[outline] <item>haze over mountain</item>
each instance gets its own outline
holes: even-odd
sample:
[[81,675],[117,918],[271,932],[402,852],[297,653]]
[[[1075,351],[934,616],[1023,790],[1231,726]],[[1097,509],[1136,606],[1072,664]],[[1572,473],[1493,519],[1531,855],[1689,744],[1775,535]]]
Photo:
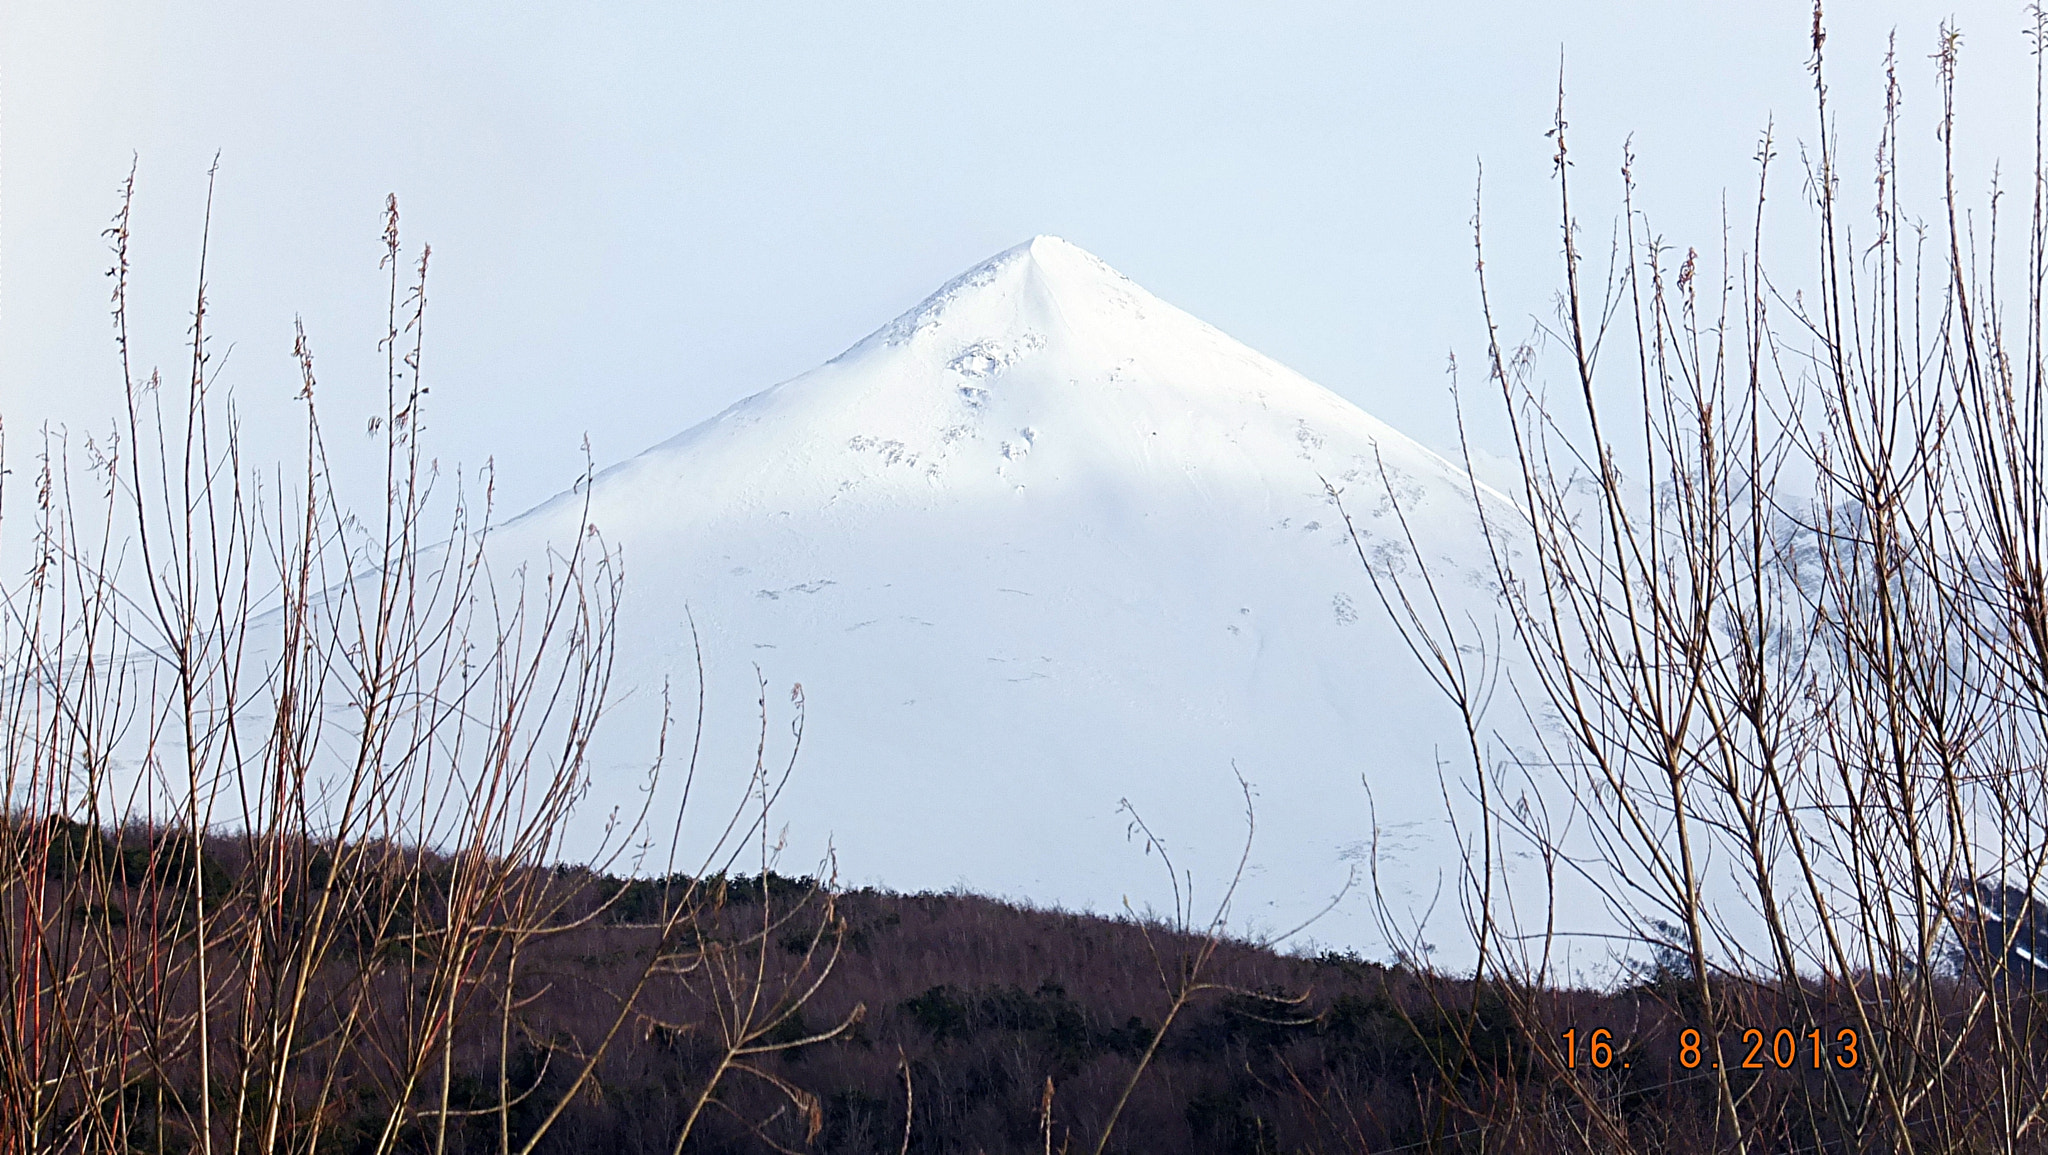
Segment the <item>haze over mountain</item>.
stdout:
[[954,887],[1102,912],[1172,902],[1160,865],[1127,836],[1126,798],[1165,841],[1206,914],[1238,861],[1245,821],[1233,767],[1256,787],[1257,834],[1232,924],[1250,934],[1284,931],[1318,910],[1357,868],[1360,886],[1307,934],[1321,942],[1377,949],[1364,883],[1376,803],[1384,883],[1399,905],[1455,921],[1455,854],[1436,762],[1461,755],[1456,722],[1386,618],[1322,480],[1340,485],[1371,557],[1411,565],[1386,489],[1389,480],[1456,610],[1490,618],[1494,586],[1464,473],[1345,400],[1158,299],[1070,242],[1042,236],[983,262],[824,366],[757,394],[497,530],[494,566],[538,558],[572,539],[585,515],[624,560],[613,713],[594,751],[590,814],[638,803],[666,682],[687,727],[697,688],[690,618],[701,634],[709,683],[708,732],[693,811],[698,828],[744,784],[759,738],[755,667],[768,684],[770,760],[787,753],[790,684],[802,683],[808,719],[795,776],[778,809],[789,840],[782,867],[807,870],[831,840],[846,881],[909,889]]

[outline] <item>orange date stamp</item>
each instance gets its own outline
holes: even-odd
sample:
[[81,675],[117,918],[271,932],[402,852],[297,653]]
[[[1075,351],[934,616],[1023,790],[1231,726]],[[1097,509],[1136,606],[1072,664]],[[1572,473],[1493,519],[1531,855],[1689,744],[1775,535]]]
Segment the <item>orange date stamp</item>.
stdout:
[[[1722,1052],[1731,1070],[1789,1070],[1804,1067],[1818,1071],[1832,1066],[1846,1071],[1862,1064],[1859,1034],[1855,1028],[1842,1028],[1830,1038],[1819,1027],[1801,1034],[1787,1027],[1772,1031],[1751,1027],[1741,1031],[1741,1043]],[[1594,1069],[1629,1068],[1630,1062],[1617,1051],[1614,1032],[1600,1027],[1585,1037],[1584,1058]],[[1707,1038],[1696,1028],[1687,1028],[1679,1033],[1678,1065],[1689,1070],[1720,1068],[1722,1060],[1706,1050]],[[1578,1070],[1581,1056],[1580,1035],[1576,1028],[1561,1033],[1566,1069]]]

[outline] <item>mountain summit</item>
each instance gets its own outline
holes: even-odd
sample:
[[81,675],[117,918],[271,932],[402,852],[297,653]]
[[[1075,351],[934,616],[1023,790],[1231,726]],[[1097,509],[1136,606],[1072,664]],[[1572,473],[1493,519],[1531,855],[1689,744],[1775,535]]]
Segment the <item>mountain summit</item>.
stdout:
[[[1345,475],[1371,462],[1373,450],[1434,474],[1461,474],[1357,407],[1153,296],[1091,254],[1057,237],[1040,236],[979,264],[823,367],[762,392],[602,475],[593,494],[604,529],[614,536],[642,518],[673,529],[677,520],[778,517],[827,506],[873,513],[892,506],[937,507],[951,498],[1015,501],[1035,488],[1096,489],[1103,498],[1134,497],[1134,489],[1192,490],[1209,501],[1238,487],[1279,483],[1288,493],[1322,492],[1314,472],[1272,468],[1283,461],[1342,463]],[[569,494],[537,512],[580,509],[581,495]],[[1350,447],[1350,457],[1321,452],[1332,435]]]
[[[808,716],[794,781],[782,804],[794,869],[807,869],[830,840],[848,877],[904,890],[953,887],[1099,910],[1172,901],[1158,864],[1127,838],[1126,800],[1167,844],[1204,903],[1219,898],[1242,849],[1245,813],[1233,772],[1254,784],[1257,836],[1233,922],[1249,934],[1284,931],[1322,906],[1364,862],[1378,814],[1383,883],[1421,907],[1450,878],[1435,749],[1454,722],[1385,618],[1323,481],[1343,486],[1369,555],[1386,565],[1411,564],[1394,497],[1457,599],[1490,613],[1491,586],[1464,473],[1343,399],[1157,298],[1075,245],[1043,235],[981,263],[822,367],[756,394],[506,525],[493,555],[532,558],[575,533],[584,509],[625,567],[614,711],[595,756],[594,809],[634,803],[652,752],[665,684],[677,702],[695,695],[695,621],[710,683],[709,732],[696,800],[745,783],[759,737],[755,668],[773,687],[801,683]],[[1370,910],[1357,891],[1309,933],[1326,942],[1371,946]]]

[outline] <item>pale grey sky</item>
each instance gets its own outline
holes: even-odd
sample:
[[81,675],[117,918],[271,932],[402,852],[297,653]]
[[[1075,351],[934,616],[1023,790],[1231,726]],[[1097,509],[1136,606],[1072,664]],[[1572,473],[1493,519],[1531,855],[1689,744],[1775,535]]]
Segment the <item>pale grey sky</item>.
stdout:
[[[1547,306],[1557,247],[1546,133],[1563,49],[1586,226],[1605,237],[1622,139],[1633,133],[1643,200],[1678,244],[1712,244],[1724,191],[1745,215],[1757,134],[1777,118],[1786,234],[1798,223],[1798,146],[1815,138],[1803,3],[1518,3],[830,3],[502,5],[10,2],[0,9],[0,407],[16,462],[39,422],[101,423],[116,400],[102,231],[133,152],[139,155],[136,298],[144,359],[173,369],[190,299],[206,166],[221,153],[212,268],[214,331],[258,454],[289,451],[291,318],[303,314],[319,355],[330,426],[359,435],[373,398],[379,216],[385,192],[401,196],[407,239],[435,246],[428,358],[435,446],[455,462],[496,456],[508,513],[562,488],[578,469],[585,434],[600,465],[625,457],[833,355],[972,263],[1038,232],[1058,233],[1095,252],[1150,289],[1440,448],[1453,436],[1442,371],[1449,350],[1478,351],[1469,221],[1476,163],[1485,160],[1492,261],[1504,310],[1517,325]],[[1995,152],[2017,182],[2031,158],[2031,72],[2021,4],[1859,2],[1834,14],[1831,74],[1848,158],[1868,158],[1885,35],[1897,28],[1912,147],[1933,147],[1930,50],[1944,15],[1965,27],[1966,185],[1982,188]]]

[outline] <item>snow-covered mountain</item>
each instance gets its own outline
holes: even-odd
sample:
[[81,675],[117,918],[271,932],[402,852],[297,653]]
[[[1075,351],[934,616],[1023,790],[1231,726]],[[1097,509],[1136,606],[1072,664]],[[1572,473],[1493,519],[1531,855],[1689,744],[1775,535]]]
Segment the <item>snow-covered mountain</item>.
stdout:
[[[744,785],[758,743],[755,666],[770,684],[771,754],[787,747],[788,689],[802,683],[809,719],[794,780],[778,809],[789,830],[784,868],[807,870],[830,839],[846,881],[912,889],[955,887],[1100,911],[1172,901],[1160,864],[1127,836],[1126,797],[1192,878],[1198,908],[1214,902],[1238,858],[1245,821],[1232,766],[1256,787],[1257,835],[1233,922],[1250,933],[1284,931],[1323,905],[1365,861],[1377,803],[1384,883],[1400,905],[1456,922],[1454,855],[1436,763],[1461,751],[1455,716],[1430,686],[1376,599],[1322,479],[1341,485],[1372,555],[1403,564],[1382,467],[1458,609],[1491,615],[1492,581],[1464,473],[1343,399],[1153,296],[1072,243],[1041,236],[978,265],[826,365],[754,396],[508,523],[492,548],[499,567],[569,540],[585,515],[623,556],[626,579],[612,713],[597,747],[591,812],[637,803],[666,679],[687,716],[697,688],[688,615],[702,632],[710,684],[709,733],[695,799],[700,823]],[[1308,933],[1323,943],[1378,948],[1362,886]]]

